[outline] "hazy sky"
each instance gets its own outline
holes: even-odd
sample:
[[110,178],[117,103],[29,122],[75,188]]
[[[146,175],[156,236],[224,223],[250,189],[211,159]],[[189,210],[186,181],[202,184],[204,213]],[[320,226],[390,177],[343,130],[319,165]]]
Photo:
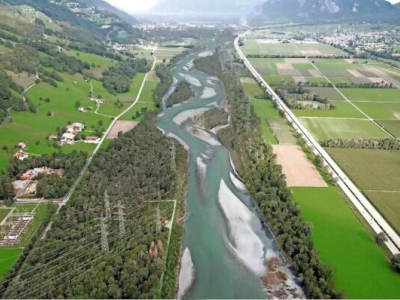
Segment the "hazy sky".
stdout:
[[[123,10],[133,14],[142,13],[152,9],[157,3],[160,0],[104,0],[115,6]],[[388,0],[389,2],[394,3],[400,2],[400,0]],[[202,0],[198,0],[196,1],[200,1]],[[187,0],[190,1],[192,0]]]
[[141,13],[149,10],[152,8],[157,4],[158,0],[105,0],[114,6],[119,8],[130,13]]

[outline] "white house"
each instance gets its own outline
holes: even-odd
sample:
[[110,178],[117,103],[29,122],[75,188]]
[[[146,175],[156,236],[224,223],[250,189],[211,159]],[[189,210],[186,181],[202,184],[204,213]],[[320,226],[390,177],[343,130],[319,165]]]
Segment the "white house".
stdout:
[[74,126],[75,130],[75,131],[79,131],[80,132],[84,130],[85,128],[85,126],[81,123],[73,123],[72,126]]
[[61,142],[63,144],[74,144],[75,139],[75,135],[71,133],[65,133],[62,135]]
[[70,134],[75,134],[75,136],[77,132],[82,132],[85,128],[85,126],[83,124],[79,123],[73,123],[72,125],[68,125],[66,128],[66,132]]

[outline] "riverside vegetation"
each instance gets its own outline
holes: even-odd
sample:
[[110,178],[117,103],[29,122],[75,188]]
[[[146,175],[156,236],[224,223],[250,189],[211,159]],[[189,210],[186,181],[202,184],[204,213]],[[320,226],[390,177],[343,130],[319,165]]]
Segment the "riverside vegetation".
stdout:
[[212,75],[217,76],[223,81],[226,91],[231,118],[231,125],[227,128],[220,130],[218,135],[225,145],[231,150],[234,161],[239,173],[244,180],[250,195],[255,199],[258,204],[261,214],[274,234],[293,271],[301,279],[307,298],[332,298],[343,297],[342,293],[335,290],[335,280],[332,268],[322,263],[312,241],[312,225],[303,223],[299,206],[292,201],[290,190],[287,188],[281,167],[277,165],[270,145],[265,143],[258,126],[259,120],[250,108],[251,104],[245,95],[244,91],[240,84],[239,74],[245,69],[241,61],[235,58],[233,46],[231,43],[221,47],[214,55],[195,62],[196,68],[209,72],[213,70]]

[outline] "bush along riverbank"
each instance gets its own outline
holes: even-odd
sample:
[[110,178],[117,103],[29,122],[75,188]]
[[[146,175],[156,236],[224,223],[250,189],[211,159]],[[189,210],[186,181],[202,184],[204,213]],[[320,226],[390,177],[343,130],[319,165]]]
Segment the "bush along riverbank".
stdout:
[[[281,166],[277,165],[275,156],[272,151],[272,147],[264,141],[258,125],[260,121],[255,115],[250,102],[247,98],[241,85],[239,76],[245,68],[240,60],[236,59],[234,53],[233,43],[224,43],[214,55],[195,62],[195,66],[205,71],[214,70],[214,76],[218,76],[225,86],[231,119],[230,127],[219,130],[219,138],[230,151],[240,176],[244,179],[249,193],[259,206],[260,213],[274,234],[292,270],[301,281],[305,293],[308,298],[341,298],[344,294],[335,290],[335,278],[332,268],[322,263],[312,241],[312,226],[303,222],[300,209],[292,200],[290,191],[287,187]],[[214,66],[222,66],[219,70]]]

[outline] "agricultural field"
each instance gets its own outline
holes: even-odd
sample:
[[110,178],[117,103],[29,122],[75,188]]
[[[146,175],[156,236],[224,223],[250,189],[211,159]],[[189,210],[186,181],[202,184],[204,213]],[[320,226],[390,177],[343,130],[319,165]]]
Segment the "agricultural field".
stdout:
[[272,100],[260,99],[254,98],[265,93],[253,78],[241,78],[241,83],[245,91],[247,97],[248,97],[252,104],[254,112],[260,119],[260,125],[264,139],[268,142],[272,144],[279,144],[273,132],[268,123],[268,119],[277,119],[282,118],[278,111],[274,106]]
[[389,134],[377,125],[371,120],[364,119],[326,118],[313,118],[300,118],[301,121],[314,136],[317,140],[322,141],[329,139],[333,139],[344,138],[348,139],[357,138],[390,138]]
[[396,231],[400,233],[400,220],[399,216],[400,206],[400,191],[396,192],[378,191],[368,191],[364,192],[371,202],[380,212],[385,218],[393,227]]
[[400,138],[400,120],[377,120],[378,123],[386,130],[393,135],[398,138]]
[[172,58],[179,54],[180,54],[187,49],[183,47],[158,47],[154,53],[154,54],[157,58],[158,62],[161,63],[165,61],[167,63],[169,63]]
[[270,128],[271,128],[275,136],[279,143],[279,144],[286,145],[293,145],[297,144],[297,140],[294,135],[295,131],[294,130],[289,124],[287,120],[283,118],[272,118],[267,120]]
[[[357,186],[363,190],[375,190],[400,191],[400,151],[378,150],[356,149],[339,149],[327,148],[327,150],[331,155],[341,166],[344,170],[357,185]],[[377,178],[386,178],[383,180],[377,180]]]
[[395,102],[400,103],[400,91],[397,89],[370,89],[348,88],[344,88],[339,90],[351,101],[355,102],[360,101],[383,102]]
[[393,225],[396,230],[400,233],[400,225],[398,216],[400,201],[400,151],[378,150],[342,149],[327,149],[327,150],[331,155],[340,165],[349,176],[366,195],[387,220]]
[[261,40],[248,40],[244,41],[244,46],[243,44],[242,49],[245,55],[250,54],[273,55],[285,55],[289,56],[294,55],[320,56],[327,55],[325,56],[338,55],[346,55],[342,51],[327,45],[316,43],[281,43],[276,40]]
[[292,188],[294,201],[299,204],[305,221],[313,224],[313,239],[316,247],[320,254],[322,261],[334,267],[337,280],[336,286],[337,290],[345,290],[346,298],[353,299],[357,298],[366,299],[375,298],[379,299],[386,298],[400,298],[400,277],[391,267],[385,256],[376,245],[375,241],[369,236],[336,187],[326,188]]
[[[300,117],[331,118],[358,118],[362,119],[366,117],[359,111],[350,104],[344,101],[336,101],[332,102],[336,108],[331,110],[325,110],[313,109],[315,110],[307,109],[292,109],[296,116]],[[338,119],[337,122],[341,122]]]

